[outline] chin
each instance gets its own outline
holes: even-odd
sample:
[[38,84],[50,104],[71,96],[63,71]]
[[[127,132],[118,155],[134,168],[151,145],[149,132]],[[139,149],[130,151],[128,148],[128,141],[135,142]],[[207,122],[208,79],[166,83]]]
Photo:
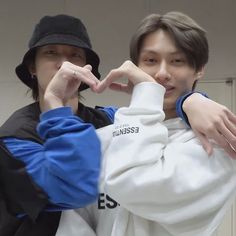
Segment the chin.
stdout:
[[175,97],[171,96],[168,96],[170,97],[165,97],[164,100],[164,106],[163,104],[164,109],[171,109],[175,108],[175,106],[177,98],[174,96]]

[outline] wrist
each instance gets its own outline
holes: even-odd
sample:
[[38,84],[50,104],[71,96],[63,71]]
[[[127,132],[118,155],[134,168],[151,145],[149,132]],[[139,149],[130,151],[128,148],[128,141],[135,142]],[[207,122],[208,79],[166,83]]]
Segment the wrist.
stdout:
[[201,99],[205,99],[205,96],[203,94],[196,92],[195,92],[191,94],[184,99],[182,105],[182,109],[185,113],[190,109],[192,108],[190,107],[193,107],[194,102],[199,101]]
[[205,93],[195,91],[191,91],[179,97],[176,102],[176,112],[178,116],[179,117],[183,119],[187,124],[188,125],[190,126],[186,112],[187,111],[191,108],[193,103],[195,100],[199,101],[199,99],[206,97],[208,98],[207,94]]
[[47,112],[46,111],[62,107],[64,107],[64,105],[61,99],[60,99],[54,95],[49,93],[45,93],[41,102],[41,109],[43,112]]

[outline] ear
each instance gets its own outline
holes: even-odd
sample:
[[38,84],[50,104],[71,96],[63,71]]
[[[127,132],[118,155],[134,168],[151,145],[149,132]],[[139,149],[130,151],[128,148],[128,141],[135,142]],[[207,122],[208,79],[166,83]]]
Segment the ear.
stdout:
[[205,68],[203,65],[203,67],[199,69],[196,73],[197,77],[196,78],[197,80],[202,79],[205,73]]
[[205,67],[204,66],[197,71],[196,72],[196,77],[194,82],[192,86],[192,91],[194,91],[197,85],[198,81],[198,80],[202,79],[205,73]]
[[28,69],[31,75],[36,75],[36,71],[35,64],[34,63],[30,63],[28,66]]

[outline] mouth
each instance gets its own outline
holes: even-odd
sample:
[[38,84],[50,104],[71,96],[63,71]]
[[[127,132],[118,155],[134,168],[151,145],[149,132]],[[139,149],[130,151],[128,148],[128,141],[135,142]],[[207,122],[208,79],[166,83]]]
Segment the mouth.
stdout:
[[165,96],[168,96],[172,94],[175,88],[172,86],[165,86],[166,92],[165,91]]

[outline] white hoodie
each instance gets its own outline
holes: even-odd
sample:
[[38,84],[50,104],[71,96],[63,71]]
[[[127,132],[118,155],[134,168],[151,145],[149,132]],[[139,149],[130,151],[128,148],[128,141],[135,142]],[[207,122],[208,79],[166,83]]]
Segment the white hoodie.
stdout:
[[114,125],[108,126],[97,131],[101,139],[104,155],[100,189],[101,193],[97,204],[82,209],[63,212],[56,236],[174,236],[211,236],[221,222],[227,210],[232,203],[236,194],[236,161],[231,159],[224,151],[215,145],[213,156],[208,157],[201,145],[192,132],[181,119],[177,118],[164,121],[163,103],[164,91],[163,87],[155,83],[144,82],[135,86],[129,108],[120,108],[116,113]]

